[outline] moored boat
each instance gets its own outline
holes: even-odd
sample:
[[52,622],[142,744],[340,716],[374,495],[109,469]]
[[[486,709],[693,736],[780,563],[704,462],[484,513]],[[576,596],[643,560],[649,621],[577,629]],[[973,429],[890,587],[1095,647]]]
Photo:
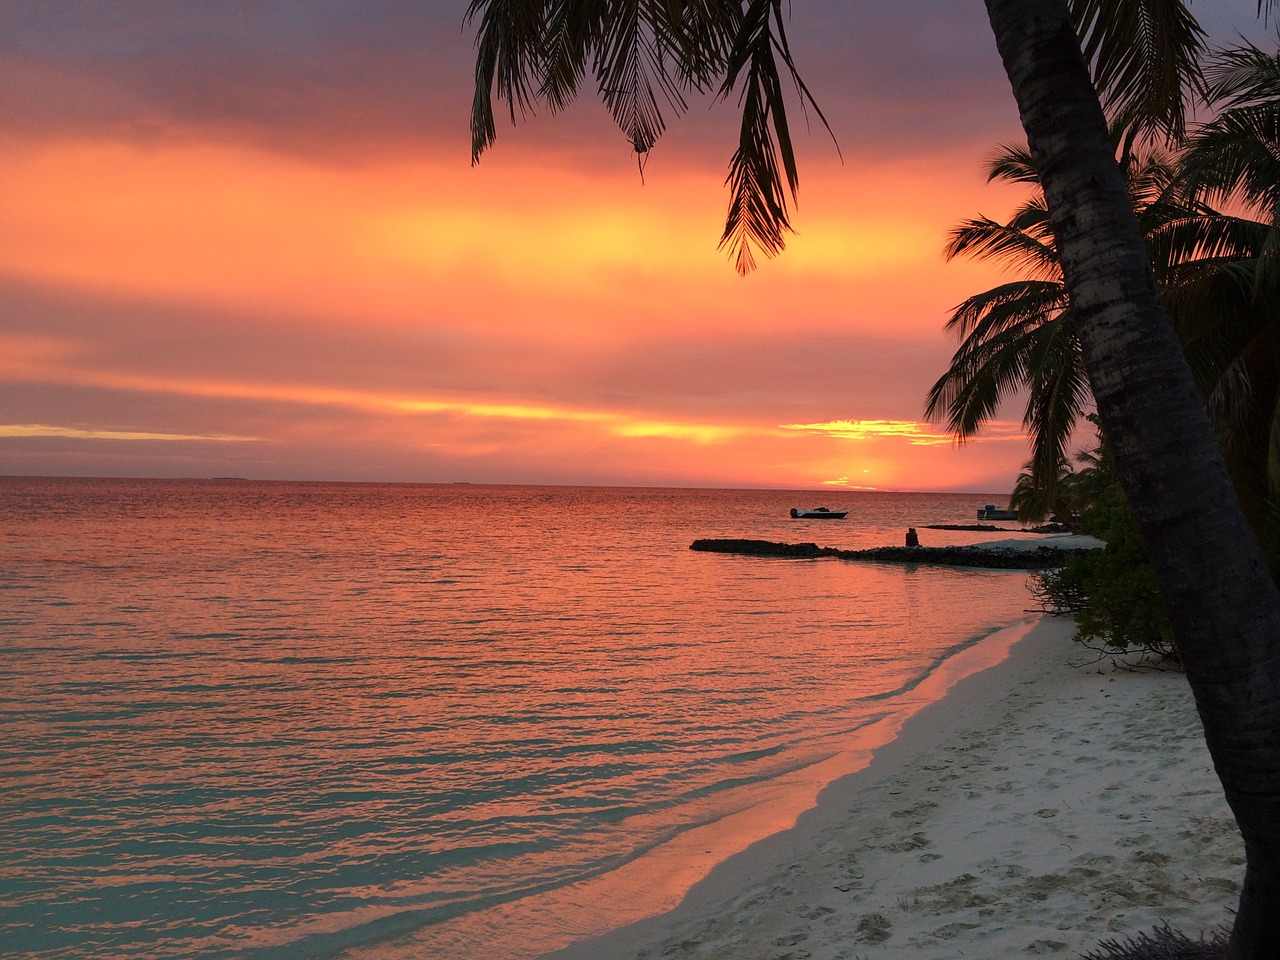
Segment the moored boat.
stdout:
[[999,509],[993,504],[988,504],[977,510],[977,519],[982,520],[1012,520],[1016,521],[1018,518],[1018,510]]
[[793,507],[790,512],[791,517],[797,519],[844,519],[847,515],[848,511],[832,510],[826,507],[819,507],[814,509],[802,510]]

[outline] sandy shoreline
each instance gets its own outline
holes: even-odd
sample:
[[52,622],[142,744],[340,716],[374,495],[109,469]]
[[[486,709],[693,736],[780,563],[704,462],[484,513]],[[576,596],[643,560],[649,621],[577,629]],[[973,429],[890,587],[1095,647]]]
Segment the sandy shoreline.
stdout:
[[1243,872],[1241,845],[1208,758],[1184,678],[1174,673],[1116,672],[1108,663],[1085,666],[1066,619],[1046,618],[997,666],[960,682],[947,697],[908,720],[896,740],[877,751],[871,766],[830,786],[794,829],[775,835],[720,864],[673,911],[550,954],[557,960],[643,960],[686,957],[707,960],[930,958],[1048,954],[1079,955],[1106,938],[1148,930],[1163,920],[1193,935],[1230,920]]

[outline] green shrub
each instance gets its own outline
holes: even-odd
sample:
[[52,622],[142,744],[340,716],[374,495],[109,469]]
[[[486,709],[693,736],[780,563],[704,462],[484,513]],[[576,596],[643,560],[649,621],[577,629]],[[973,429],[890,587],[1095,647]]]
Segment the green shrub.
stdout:
[[1040,573],[1032,589],[1045,610],[1075,615],[1077,641],[1103,655],[1147,655],[1178,662],[1177,652],[1169,622],[1164,613],[1154,574],[1127,504],[1117,484],[1111,484],[1081,519],[1084,531],[1107,542],[1105,547],[1072,557],[1065,567]]

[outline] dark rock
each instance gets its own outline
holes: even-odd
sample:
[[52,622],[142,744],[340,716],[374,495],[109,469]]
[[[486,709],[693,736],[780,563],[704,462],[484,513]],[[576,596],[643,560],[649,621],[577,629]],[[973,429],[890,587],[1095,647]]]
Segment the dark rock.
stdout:
[[924,564],[1001,569],[1041,569],[1063,566],[1068,556],[1080,551],[1044,546],[1031,550],[1016,550],[984,548],[976,546],[912,547],[887,546],[860,550],[844,550],[818,546],[814,543],[792,544],[760,540],[738,539],[702,539],[692,542],[690,550],[802,559],[829,558],[855,561]]
[[690,549],[700,551],[742,554],[757,556],[769,556],[799,558],[811,558],[838,553],[830,548],[820,548],[814,543],[791,544],[751,539],[698,539],[691,544]]

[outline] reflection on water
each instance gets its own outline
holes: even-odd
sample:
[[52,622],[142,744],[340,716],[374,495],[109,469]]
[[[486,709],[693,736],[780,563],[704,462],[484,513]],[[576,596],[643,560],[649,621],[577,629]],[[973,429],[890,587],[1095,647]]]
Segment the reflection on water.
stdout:
[[744,791],[834,754],[946,656],[997,626],[1020,620],[1028,599],[1021,574],[735,557],[688,551],[695,537],[755,537],[853,547],[899,542],[907,525],[968,521],[980,496],[844,494],[850,520],[809,525],[786,516],[813,496],[757,491],[62,480],[0,479],[0,677],[0,923],[8,949],[28,958],[246,956],[258,949],[321,957],[342,942],[456,915],[598,873],[674,834],[742,806]]

